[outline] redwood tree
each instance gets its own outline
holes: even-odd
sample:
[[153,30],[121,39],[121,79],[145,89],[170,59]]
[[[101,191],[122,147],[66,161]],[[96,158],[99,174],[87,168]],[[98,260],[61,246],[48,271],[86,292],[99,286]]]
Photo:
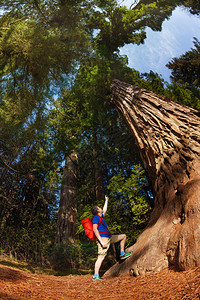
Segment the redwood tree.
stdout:
[[59,205],[57,225],[57,243],[74,243],[76,239],[77,225],[76,215],[77,213],[76,188],[76,176],[77,154],[73,151],[66,159],[65,166],[63,170],[63,173],[61,185],[60,201]]
[[111,87],[112,97],[112,102],[122,114],[127,122],[137,142],[142,159],[152,181],[154,196],[154,209],[151,215],[149,223],[147,227],[139,237],[136,243],[126,251],[133,251],[131,257],[124,262],[115,264],[112,268],[107,271],[107,275],[117,275],[129,273],[136,275],[136,276],[151,271],[157,272],[173,264],[184,270],[200,265],[200,123],[199,112],[193,109],[151,92],[129,84],[114,80]]

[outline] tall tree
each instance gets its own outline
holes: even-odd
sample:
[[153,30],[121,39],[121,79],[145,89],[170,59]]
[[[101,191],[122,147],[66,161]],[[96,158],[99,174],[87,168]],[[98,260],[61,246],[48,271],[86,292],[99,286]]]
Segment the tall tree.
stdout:
[[200,125],[199,112],[186,106],[182,105],[143,89],[115,80],[112,85],[112,102],[123,115],[136,139],[140,151],[141,157],[147,169],[152,180],[155,206],[146,229],[139,237],[136,243],[128,249],[133,251],[132,256],[122,264],[116,264],[107,273],[113,275],[128,273],[131,269],[131,273],[137,275],[143,274],[149,271],[159,271],[169,266],[170,263],[174,264],[183,270],[200,265],[200,259],[199,255],[200,247],[200,220],[199,216],[200,176],[199,172],[200,164]]
[[76,200],[77,194],[76,190],[77,188],[77,153],[71,153],[67,158],[65,162],[65,166],[63,169],[63,173],[61,185],[61,189],[59,207],[58,213],[57,230],[57,243],[74,243],[77,238],[77,198]]

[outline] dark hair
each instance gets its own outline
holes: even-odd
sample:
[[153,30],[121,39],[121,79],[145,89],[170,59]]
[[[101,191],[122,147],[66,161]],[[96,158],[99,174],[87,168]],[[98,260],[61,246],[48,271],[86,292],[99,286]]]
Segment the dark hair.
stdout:
[[92,214],[94,215],[98,214],[98,206],[93,206],[91,209]]

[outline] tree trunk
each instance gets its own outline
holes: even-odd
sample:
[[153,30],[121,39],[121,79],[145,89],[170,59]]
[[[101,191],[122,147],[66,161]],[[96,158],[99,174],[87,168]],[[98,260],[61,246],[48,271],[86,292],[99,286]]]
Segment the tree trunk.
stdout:
[[73,152],[66,160],[64,169],[63,174],[61,186],[60,201],[58,214],[57,229],[57,243],[74,243],[76,239],[77,225],[76,215],[77,213],[76,188],[76,174],[77,154]]
[[151,271],[157,272],[173,264],[184,270],[200,265],[200,123],[199,112],[193,109],[177,103],[154,93],[116,80],[115,79],[111,87],[112,95],[112,101],[117,108],[122,114],[127,122],[137,142],[142,159],[147,170],[151,178],[153,186],[155,207],[150,218],[148,226],[139,237],[136,243],[126,251],[133,251],[131,257],[121,264],[117,264],[107,271],[107,275],[117,275],[130,273],[136,276]]
[[94,167],[95,191],[96,201],[94,202],[98,203],[103,200],[104,200],[105,192],[103,181],[103,177],[102,164],[100,152],[100,145],[98,144],[97,137],[96,129],[93,124],[93,151]]

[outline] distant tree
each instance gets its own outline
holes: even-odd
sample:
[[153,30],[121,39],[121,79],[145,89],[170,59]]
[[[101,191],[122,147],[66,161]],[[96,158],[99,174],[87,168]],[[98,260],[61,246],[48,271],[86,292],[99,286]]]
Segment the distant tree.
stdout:
[[169,62],[166,66],[170,69],[172,70],[172,74],[170,77],[174,82],[183,81],[181,82],[187,83],[192,87],[200,87],[200,42],[195,38],[193,43],[194,43],[195,48],[192,49],[184,54],[179,57],[181,58],[173,58],[171,62]]
[[57,235],[56,237],[57,243],[74,243],[77,239],[77,198],[76,200],[77,194],[77,153],[71,153],[66,159],[65,163],[65,167],[63,168],[63,172],[61,186],[60,198],[58,214],[57,223]]

